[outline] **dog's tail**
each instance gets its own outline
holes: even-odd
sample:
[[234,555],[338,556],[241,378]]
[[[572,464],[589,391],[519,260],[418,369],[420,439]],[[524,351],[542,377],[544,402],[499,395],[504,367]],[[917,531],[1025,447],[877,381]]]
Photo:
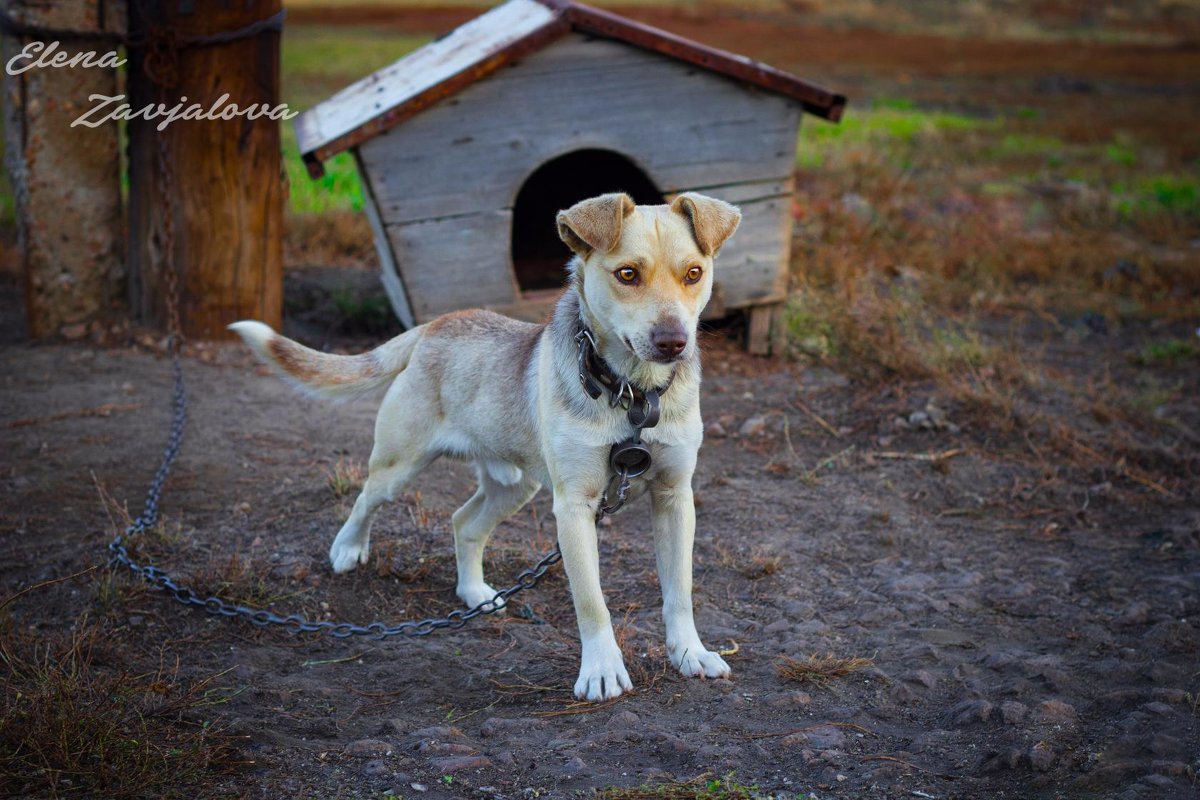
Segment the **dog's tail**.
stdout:
[[357,355],[347,356],[324,353],[308,348],[273,331],[269,326],[257,321],[240,321],[227,326],[239,334],[259,358],[287,380],[300,388],[321,396],[336,398],[356,395],[389,381],[406,368],[415,346],[423,336],[424,326],[417,327],[400,335],[371,351]]

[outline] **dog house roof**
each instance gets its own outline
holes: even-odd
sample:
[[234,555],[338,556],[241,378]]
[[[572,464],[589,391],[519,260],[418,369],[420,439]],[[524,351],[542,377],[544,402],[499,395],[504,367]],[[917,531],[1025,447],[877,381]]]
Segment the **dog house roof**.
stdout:
[[840,120],[846,99],[783,71],[730,52],[719,50],[603,10],[566,0],[509,0],[401,59],[355,83],[295,119],[299,148],[312,176],[321,176],[323,161],[398,124],[515,61],[546,46],[573,31],[611,39],[687,62],[798,101],[806,112],[834,121]]

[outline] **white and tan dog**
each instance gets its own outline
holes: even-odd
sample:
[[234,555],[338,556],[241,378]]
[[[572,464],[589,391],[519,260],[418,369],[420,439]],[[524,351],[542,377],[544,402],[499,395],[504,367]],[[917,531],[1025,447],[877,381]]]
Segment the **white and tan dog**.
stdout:
[[593,333],[597,352],[615,373],[646,391],[671,383],[661,397],[661,422],[641,434],[652,455],[652,468],[633,484],[635,494],[649,489],[669,660],[686,676],[728,676],[725,660],[703,646],[692,617],[692,560],[695,514],[691,482],[702,437],[699,397],[700,369],[696,332],[699,316],[712,292],[713,257],[738,226],[741,213],[728,203],[688,192],[667,205],[637,207],[626,194],[611,194],[584,201],[557,215],[559,235],[575,254],[569,265],[570,281],[548,325],[527,324],[485,311],[454,312],[415,328],[364,355],[340,356],[319,353],[278,335],[262,323],[246,321],[231,325],[261,358],[300,386],[324,395],[350,394],[391,382],[378,414],[368,480],[329,552],[334,572],[344,572],[368,561],[371,517],[384,502],[395,499],[429,463],[444,455],[472,460],[478,470],[479,490],[453,516],[459,596],[469,607],[492,599],[496,591],[483,580],[482,549],[495,526],[522,508],[543,484],[552,487],[558,539],[572,592],[582,646],[582,663],[574,694],[589,700],[612,698],[633,687],[616,641],[600,584],[595,514],[609,477],[610,446],[635,432],[624,411],[605,396],[593,400],[581,387],[575,336],[583,324]]

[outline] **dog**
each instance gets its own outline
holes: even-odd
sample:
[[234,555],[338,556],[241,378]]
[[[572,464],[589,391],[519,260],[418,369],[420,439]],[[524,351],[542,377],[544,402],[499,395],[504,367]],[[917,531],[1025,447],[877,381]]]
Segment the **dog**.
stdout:
[[[390,382],[377,418],[368,479],[328,553],[334,572],[342,573],[368,561],[371,518],[384,501],[394,500],[426,466],[442,455],[473,461],[479,489],[452,517],[457,565],[457,595],[469,607],[495,600],[496,591],[485,582],[482,565],[483,546],[496,526],[522,508],[543,485],[551,488],[558,541],[571,589],[581,642],[581,666],[573,694],[590,702],[616,697],[632,688],[601,588],[596,528],[597,512],[611,480],[609,449],[640,434],[653,464],[631,486],[630,498],[649,492],[669,660],[685,676],[728,677],[731,670],[718,653],[705,648],[694,624],[692,598],[692,555],[695,526],[692,478],[703,433],[699,399],[701,373],[697,339],[698,319],[712,292],[714,259],[740,223],[741,211],[726,202],[694,193],[681,193],[668,204],[638,206],[623,192],[581,201],[556,215],[558,234],[574,254],[567,264],[569,280],[548,324],[530,324],[482,310],[453,312],[414,328],[367,353],[351,356],[322,354],[283,337],[260,322],[244,321],[230,325],[262,360],[303,390],[327,396],[352,395]],[[659,396],[657,425],[636,430],[624,393]],[[588,360],[610,378],[605,394],[585,370]]]

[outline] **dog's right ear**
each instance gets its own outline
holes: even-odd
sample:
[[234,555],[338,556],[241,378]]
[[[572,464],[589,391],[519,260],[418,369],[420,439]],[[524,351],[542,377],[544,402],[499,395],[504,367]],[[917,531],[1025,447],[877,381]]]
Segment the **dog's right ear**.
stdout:
[[580,257],[585,257],[595,250],[606,253],[614,249],[619,241],[624,219],[636,209],[633,201],[626,193],[611,193],[579,202],[557,215],[557,227],[560,238]]

